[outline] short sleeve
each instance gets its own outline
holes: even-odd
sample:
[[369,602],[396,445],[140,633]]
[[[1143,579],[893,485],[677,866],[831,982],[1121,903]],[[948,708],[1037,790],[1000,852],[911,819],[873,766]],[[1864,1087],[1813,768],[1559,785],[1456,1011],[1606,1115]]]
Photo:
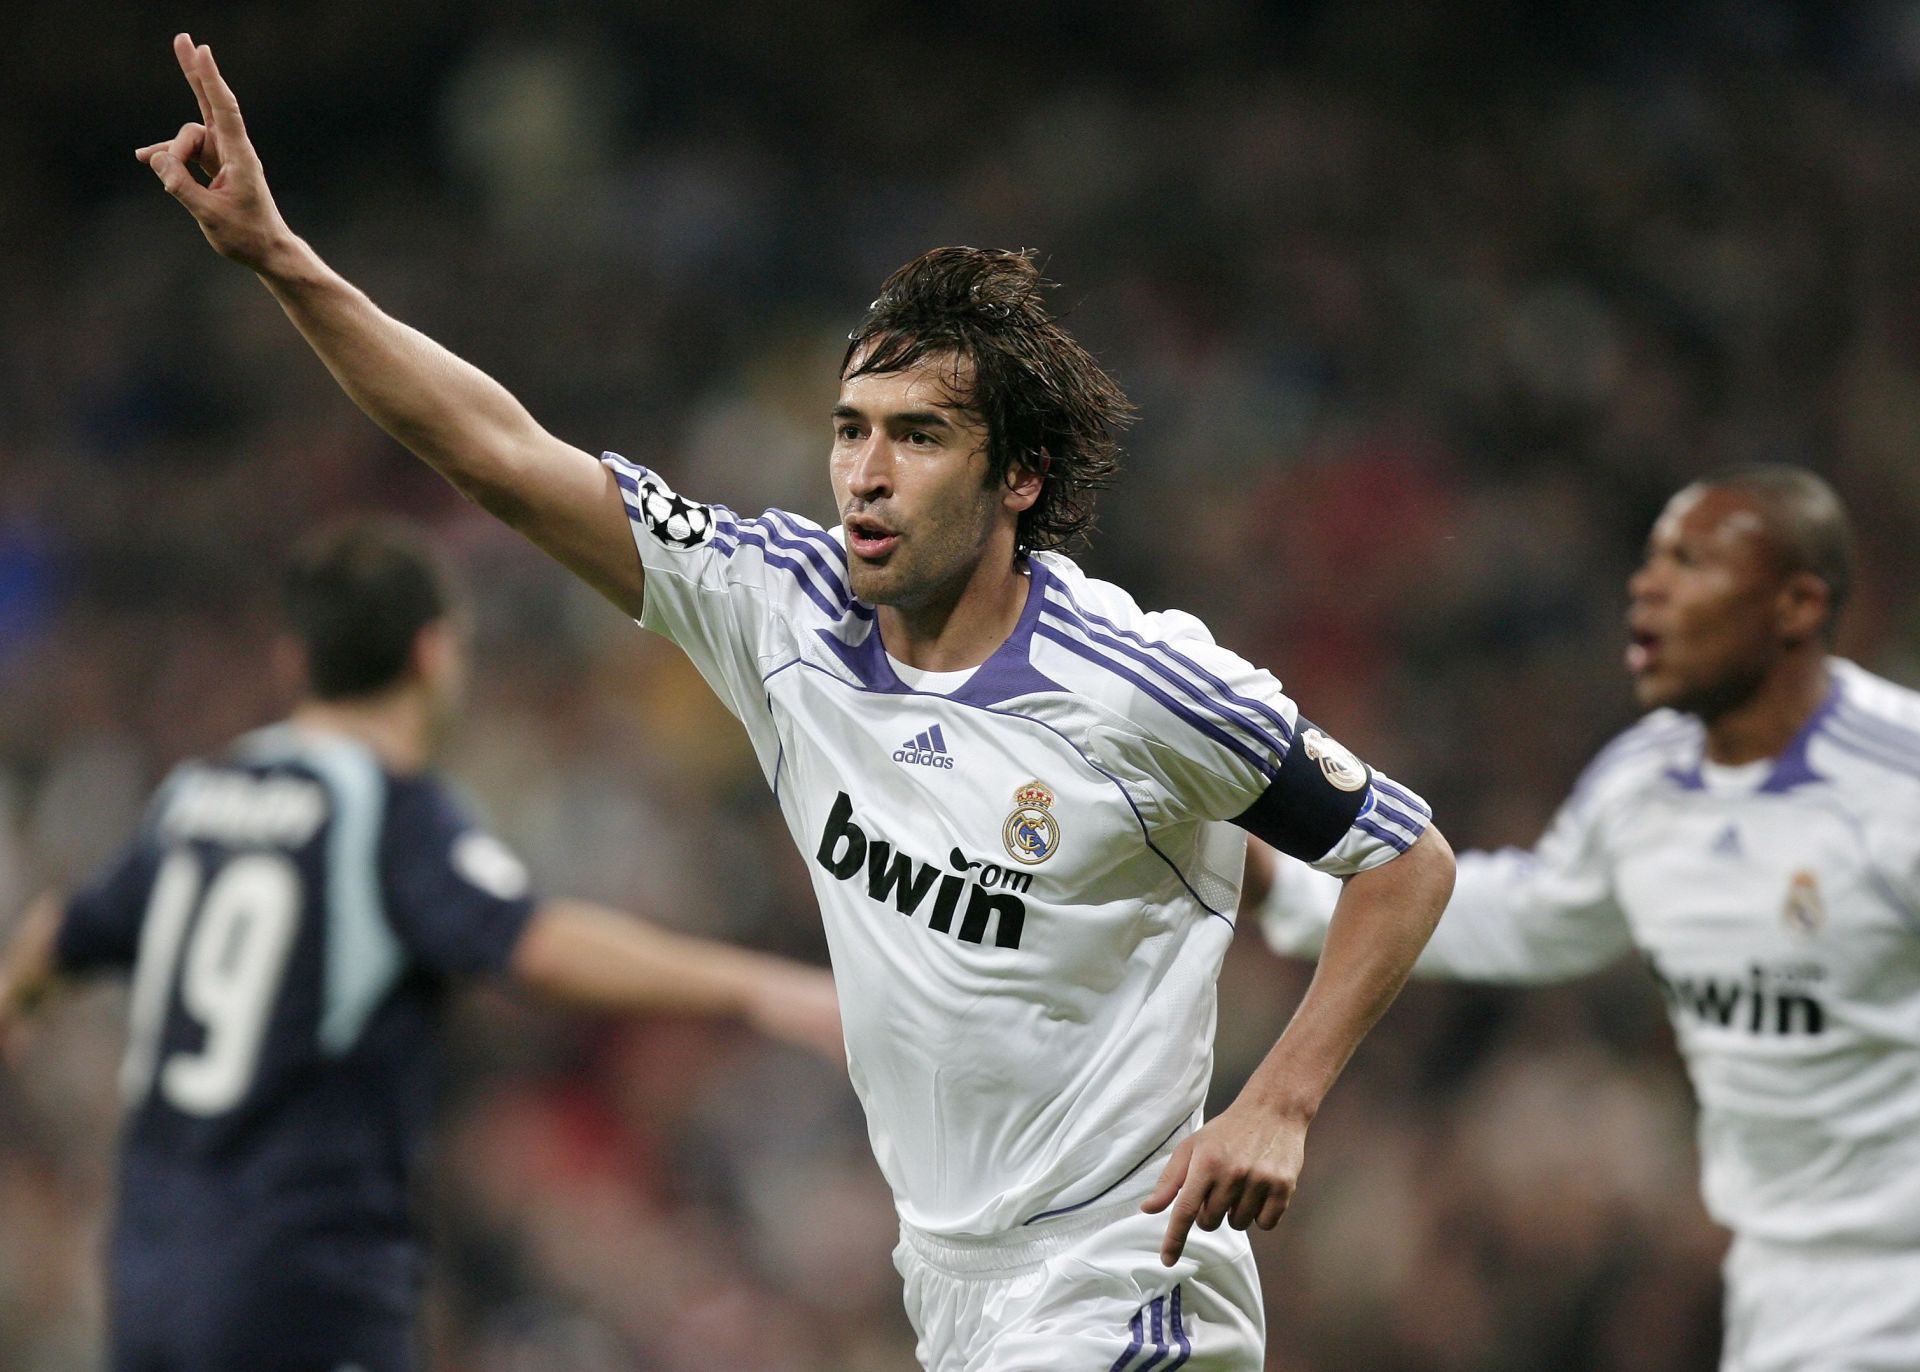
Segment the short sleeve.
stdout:
[[158,849],[144,832],[68,902],[55,943],[55,959],[61,970],[70,973],[130,968],[137,959],[142,922],[159,862]]
[[850,595],[844,546],[819,525],[775,509],[748,520],[722,505],[703,504],[683,498],[653,472],[610,453],[602,457],[619,485],[646,580],[641,625],[680,645],[727,708],[741,719],[765,710],[765,675],[795,655],[791,645],[799,633],[836,627],[850,619],[871,619],[873,612]]
[[394,785],[381,857],[388,920],[394,932],[417,962],[441,975],[483,975],[503,972],[535,907],[527,869],[505,845],[481,828],[443,785],[425,777]]
[[1411,846],[1431,823],[1431,810],[1414,791],[1377,772],[1305,717],[1272,674],[1216,643],[1198,619],[1180,612],[1141,613],[1117,588],[1094,582],[1051,587],[1041,634],[1061,652],[1099,669],[1084,679],[1127,717],[1134,731],[1124,739],[1108,735],[1113,746],[1156,780],[1168,819],[1233,821],[1284,853],[1341,877],[1390,861]]
[[1381,864],[1406,851],[1431,824],[1431,809],[1419,795],[1374,769],[1305,718],[1296,714],[1291,738],[1271,781],[1235,822],[1289,856],[1337,876],[1349,876]]

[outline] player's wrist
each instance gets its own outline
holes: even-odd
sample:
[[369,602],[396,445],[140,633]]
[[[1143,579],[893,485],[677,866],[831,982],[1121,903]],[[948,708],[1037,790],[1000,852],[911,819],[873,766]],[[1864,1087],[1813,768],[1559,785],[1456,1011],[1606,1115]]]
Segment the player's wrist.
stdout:
[[282,222],[267,238],[250,265],[256,273],[271,285],[286,288],[315,285],[323,281],[331,272],[311,247]]

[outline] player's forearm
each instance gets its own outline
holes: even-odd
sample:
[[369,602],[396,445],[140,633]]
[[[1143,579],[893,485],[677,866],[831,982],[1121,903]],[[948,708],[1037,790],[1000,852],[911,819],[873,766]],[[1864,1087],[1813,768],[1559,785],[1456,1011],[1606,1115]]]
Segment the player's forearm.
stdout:
[[22,916],[18,930],[0,960],[0,1022],[30,1013],[59,979],[55,948],[64,903],[56,893],[48,892],[37,898]]
[[1445,907],[1453,882],[1455,860],[1439,830],[1430,828],[1405,854],[1382,866],[1349,879],[1340,893],[1313,981],[1284,1034],[1246,1085],[1241,1098],[1276,1113],[1311,1118],[1357,1046],[1402,989]]
[[310,246],[290,233],[279,239],[257,268],[262,281],[350,398],[388,433],[434,467],[472,499],[512,522],[519,495],[531,477],[524,469],[527,454],[537,451],[548,436],[514,396],[490,377],[414,329],[385,314],[365,294],[328,266]]
[[524,984],[577,1007],[615,1011],[746,1017],[773,958],[676,933],[609,909],[576,901],[551,901],[539,908],[516,949],[511,970]]

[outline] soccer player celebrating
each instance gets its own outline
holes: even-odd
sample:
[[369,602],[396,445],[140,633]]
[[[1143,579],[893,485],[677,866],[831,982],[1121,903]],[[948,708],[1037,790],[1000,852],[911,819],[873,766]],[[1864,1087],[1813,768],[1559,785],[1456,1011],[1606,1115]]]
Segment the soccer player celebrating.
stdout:
[[[1920,1367],[1920,829],[1920,696],[1829,655],[1830,635],[1850,583],[1847,520],[1835,493],[1805,470],[1762,466],[1707,479],[1676,493],[1652,529],[1644,564],[1631,579],[1626,663],[1647,716],[1596,755],[1534,852],[1465,853],[1452,901],[1416,973],[1474,980],[1545,983],[1581,975],[1638,949],[1665,996],[1698,1099],[1706,1205],[1735,1235],[1727,1263],[1726,1372],[1883,1371]],[[1336,892],[1297,864],[1280,863],[1262,918],[1269,941],[1283,952],[1312,954],[1326,931]]]
[[[138,153],[218,251],[254,270],[357,404],[417,454],[640,621],[680,644],[746,729],[816,885],[841,998],[851,1074],[901,1217],[900,1266],[924,1364],[941,1371],[1262,1367],[1265,1324],[1245,1228],[1276,1224],[1297,1182],[1308,1124],[1346,1059],[1398,990],[1450,889],[1452,859],[1422,804],[1302,718],[1271,676],[1220,648],[1190,616],[1147,613],[1055,552],[1090,522],[1092,492],[1110,476],[1125,398],[1045,309],[1033,264],[1023,255],[941,248],[897,271],[852,336],[832,411],[829,475],[842,522],[831,532],[778,510],[751,519],[679,496],[657,475],[611,454],[601,461],[550,436],[498,384],[376,308],[286,228],[211,52],[181,36],[175,47],[203,118]],[[1235,1102],[1203,1126],[1219,965],[1230,937],[1245,851],[1236,823],[1347,881],[1325,958],[1291,1025]]]
[[0,966],[0,1033],[64,977],[108,968],[133,970],[129,1041],[121,1074],[128,1109],[110,1273],[112,1366],[119,1372],[405,1372],[422,1272],[419,1239],[409,1220],[409,1181],[433,1107],[439,1010],[455,978],[499,974],[572,1005],[605,1010],[733,1016],[838,1059],[841,1051],[832,980],[823,971],[677,934],[588,903],[533,898],[524,868],[500,842],[477,828],[425,763],[460,694],[464,658],[444,579],[424,544],[398,525],[361,521],[316,534],[292,559],[285,587],[293,637],[305,664],[306,694],[286,722],[242,737],[226,755],[183,764],[156,795],[138,837],[96,883],[73,898],[38,901]]

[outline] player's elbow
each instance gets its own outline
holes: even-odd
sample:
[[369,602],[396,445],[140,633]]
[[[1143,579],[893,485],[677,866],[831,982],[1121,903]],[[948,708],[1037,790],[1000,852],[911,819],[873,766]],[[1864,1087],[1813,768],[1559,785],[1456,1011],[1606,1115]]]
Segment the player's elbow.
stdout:
[[557,902],[547,902],[539,906],[527,922],[508,960],[507,971],[511,979],[523,986],[551,995],[563,995],[573,980],[580,961],[577,936],[567,909]]

